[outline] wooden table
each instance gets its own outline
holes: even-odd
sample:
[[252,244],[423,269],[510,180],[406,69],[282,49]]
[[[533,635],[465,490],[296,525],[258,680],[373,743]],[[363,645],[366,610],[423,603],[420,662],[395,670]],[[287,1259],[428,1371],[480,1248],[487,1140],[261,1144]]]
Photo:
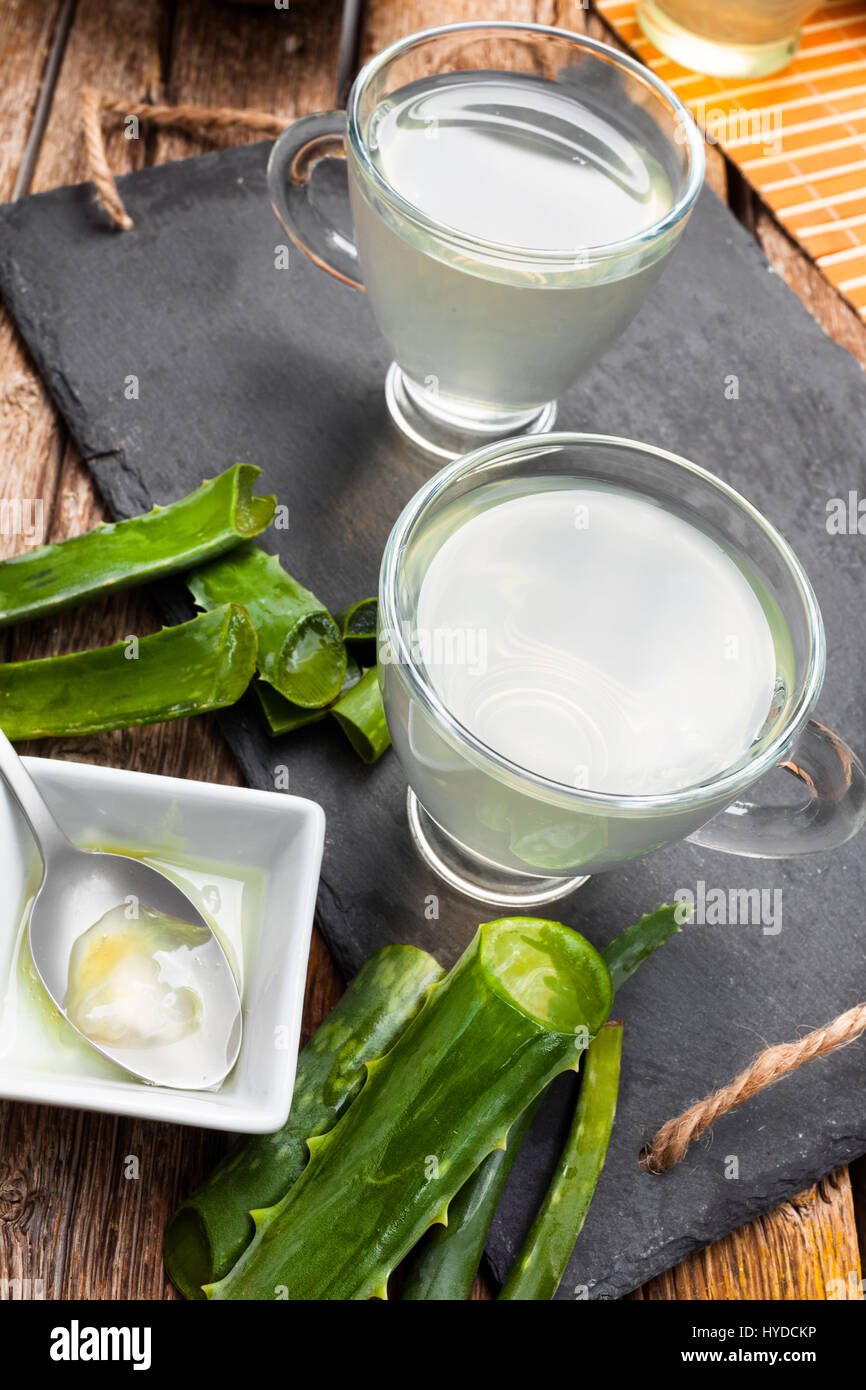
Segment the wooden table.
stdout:
[[[0,42],[4,79],[0,93],[0,200],[77,181],[85,176],[78,112],[79,89],[88,82],[129,99],[261,108],[286,118],[333,106],[340,49],[340,0],[293,0],[289,9],[196,0],[0,0]],[[171,1298],[160,1255],[162,1228],[180,1198],[197,1183],[223,1149],[221,1137],[205,1131],[19,1104],[0,1103],[0,1297],[87,1298]],[[839,1171],[796,1199],[680,1264],[632,1296],[645,1299],[823,1299],[843,1286],[859,1297],[858,1231],[866,1249],[866,1169],[862,1163]],[[47,539],[56,540],[89,528],[104,515],[100,500],[15,331],[5,318],[0,325],[0,497],[44,499]],[[82,739],[54,740],[23,751],[232,784],[241,780],[232,756],[210,718]],[[831,334],[866,364],[866,328],[788,239],[716,149],[708,149],[709,180],[760,240],[777,269]],[[362,59],[402,34],[437,23],[470,18],[528,19],[608,36],[601,21],[572,0],[366,0],[357,48]],[[0,659],[20,659],[106,643],[130,632],[145,633],[161,625],[150,605],[135,593],[73,611],[62,619],[0,634]],[[127,141],[118,129],[108,142],[116,172],[193,154],[202,147],[191,138],[160,130]],[[315,938],[310,962],[304,1028],[305,1041],[343,988],[321,940]],[[124,1176],[128,1154],[138,1156],[138,1179]],[[0,536],[0,553],[14,553],[16,540]],[[480,1280],[475,1296],[490,1296]]]

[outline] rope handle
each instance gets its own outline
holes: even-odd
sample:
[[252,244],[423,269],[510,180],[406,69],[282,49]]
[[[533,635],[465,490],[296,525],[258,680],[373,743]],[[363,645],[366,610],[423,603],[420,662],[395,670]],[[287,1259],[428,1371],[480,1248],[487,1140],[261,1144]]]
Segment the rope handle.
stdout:
[[265,136],[277,136],[286,128],[286,119],[267,112],[248,109],[187,105],[171,106],[114,98],[88,85],[81,91],[81,110],[88,176],[95,186],[97,203],[104,210],[114,230],[129,230],[134,224],[124,205],[108,162],[102,121],[107,114],[118,119],[134,116],[139,120],[160,127],[169,127],[193,134],[205,134],[215,138],[232,130],[244,130]]

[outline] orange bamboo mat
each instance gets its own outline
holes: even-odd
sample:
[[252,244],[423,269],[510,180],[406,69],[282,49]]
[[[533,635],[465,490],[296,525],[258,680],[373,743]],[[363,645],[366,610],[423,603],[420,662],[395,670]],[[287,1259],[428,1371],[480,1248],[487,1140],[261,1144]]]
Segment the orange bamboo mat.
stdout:
[[710,138],[716,140],[787,229],[842,294],[866,319],[866,4],[844,0],[826,0],[804,26],[802,44],[794,63],[778,74],[756,80],[722,79],[695,74],[664,57],[644,36],[635,19],[635,0],[597,0],[597,10],[635,54],[678,93]]

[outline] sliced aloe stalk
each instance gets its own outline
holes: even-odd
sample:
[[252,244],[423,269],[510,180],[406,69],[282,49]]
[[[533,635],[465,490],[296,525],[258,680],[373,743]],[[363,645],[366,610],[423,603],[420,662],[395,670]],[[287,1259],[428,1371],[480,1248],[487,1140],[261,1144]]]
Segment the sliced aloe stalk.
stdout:
[[198,605],[207,611],[231,602],[246,607],[258,636],[258,669],[261,676],[289,701],[305,708],[322,708],[338,697],[346,676],[347,652],[336,623],[318,599],[283,570],[278,557],[269,555],[253,543],[248,543],[187,576],[187,583]]
[[603,1167],[615,1116],[619,1083],[623,1025],[613,1021],[601,1029],[586,1052],[579,1096],[571,1128],[546,1194],[520,1252],[498,1298],[506,1301],[551,1300],[558,1288],[587,1215]]
[[184,498],[138,517],[116,523],[101,525],[83,535],[30,551],[0,563],[0,627],[60,611],[83,600],[187,570],[262,532],[273,519],[276,499],[272,496],[253,496],[252,487],[261,470],[248,464],[237,464]]
[[8,737],[15,740],[74,735],[158,723],[231,705],[243,694],[256,668],[256,633],[244,608],[229,604],[210,613],[143,638],[121,641],[107,647],[42,659],[0,664],[0,724]]
[[375,762],[390,745],[390,740],[376,667],[367,670],[358,683],[340,696],[330,711],[363,761],[369,764]]
[[582,1050],[606,1019],[612,998],[610,975],[601,957],[582,936],[558,923],[519,918],[484,924],[449,976],[433,987],[423,1008],[385,1056],[368,1066],[367,1082],[332,1130],[309,1141],[310,1161],[283,1200],[254,1214],[255,1237],[225,1279],[204,1288],[210,1299],[361,1299],[386,1295],[389,1273],[433,1223],[446,1221],[449,1203],[488,1153],[502,1145],[515,1119],[556,1074],[576,1067]]
[[615,992],[635,973],[641,964],[672,936],[681,930],[677,915],[682,913],[682,905],[664,905],[651,913],[645,914],[608,944],[602,953],[611,975]]
[[[286,734],[325,720],[334,705],[316,709],[305,708],[285,699],[275,688],[264,681],[256,681],[253,687],[260,703],[270,734],[275,737]],[[362,674],[361,668],[352,655],[348,653],[346,673],[339,699],[361,680]]]
[[334,619],[349,650],[364,667],[376,666],[377,659],[377,635],[378,601],[374,598],[368,598],[357,602],[335,614]]
[[188,1299],[204,1299],[203,1285],[225,1276],[254,1236],[251,1211],[276,1202],[300,1175],[308,1160],[307,1141],[330,1129],[362,1087],[368,1065],[387,1052],[418,1011],[431,987],[444,973],[432,956],[410,945],[388,945],[370,957],[299,1057],[290,1114],[284,1127],[274,1134],[242,1138],[205,1182],[179,1209],[165,1230],[164,1249],[166,1267],[174,1283]]
[[539,1094],[509,1129],[505,1146],[490,1153],[452,1201],[448,1210],[448,1224],[432,1226],[412,1253],[411,1267],[400,1298],[410,1301],[464,1301],[469,1300],[495,1210],[507,1180],[542,1098]]
[[[412,1264],[401,1297],[408,1300],[447,1301],[468,1299],[477,1273],[495,1210],[520,1147],[530,1126],[535,1107],[528,1108],[509,1131],[505,1150],[494,1151],[483,1162],[450,1205],[448,1227],[435,1226],[427,1233],[412,1256]],[[612,940],[602,953],[611,975],[614,990],[618,990],[650,955],[681,929],[676,918],[680,909],[673,905],[665,905],[641,918]]]

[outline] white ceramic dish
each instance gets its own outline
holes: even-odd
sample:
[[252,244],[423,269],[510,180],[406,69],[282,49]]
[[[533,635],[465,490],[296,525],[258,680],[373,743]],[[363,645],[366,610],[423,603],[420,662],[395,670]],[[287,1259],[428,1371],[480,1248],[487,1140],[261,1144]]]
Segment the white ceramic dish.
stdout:
[[[133,849],[159,860],[178,860],[205,869],[198,882],[207,893],[208,867],[243,878],[244,924],[241,967],[244,1016],[243,1042],[236,1067],[217,1092],[183,1091],[144,1085],[105,1064],[108,1074],[94,1075],[74,1061],[74,1051],[58,1047],[50,1065],[25,1048],[9,1045],[9,991],[15,979],[15,945],[27,899],[38,879],[38,861],[32,837],[4,787],[0,786],[0,999],[3,1003],[0,1032],[0,1096],[242,1132],[273,1132],[287,1118],[294,1081],[308,953],[324,839],[325,814],[315,802],[293,796],[143,774],[66,761],[29,758],[24,761],[61,825],[75,842],[85,847]],[[63,1020],[55,1019],[55,1029],[68,1029]]]

